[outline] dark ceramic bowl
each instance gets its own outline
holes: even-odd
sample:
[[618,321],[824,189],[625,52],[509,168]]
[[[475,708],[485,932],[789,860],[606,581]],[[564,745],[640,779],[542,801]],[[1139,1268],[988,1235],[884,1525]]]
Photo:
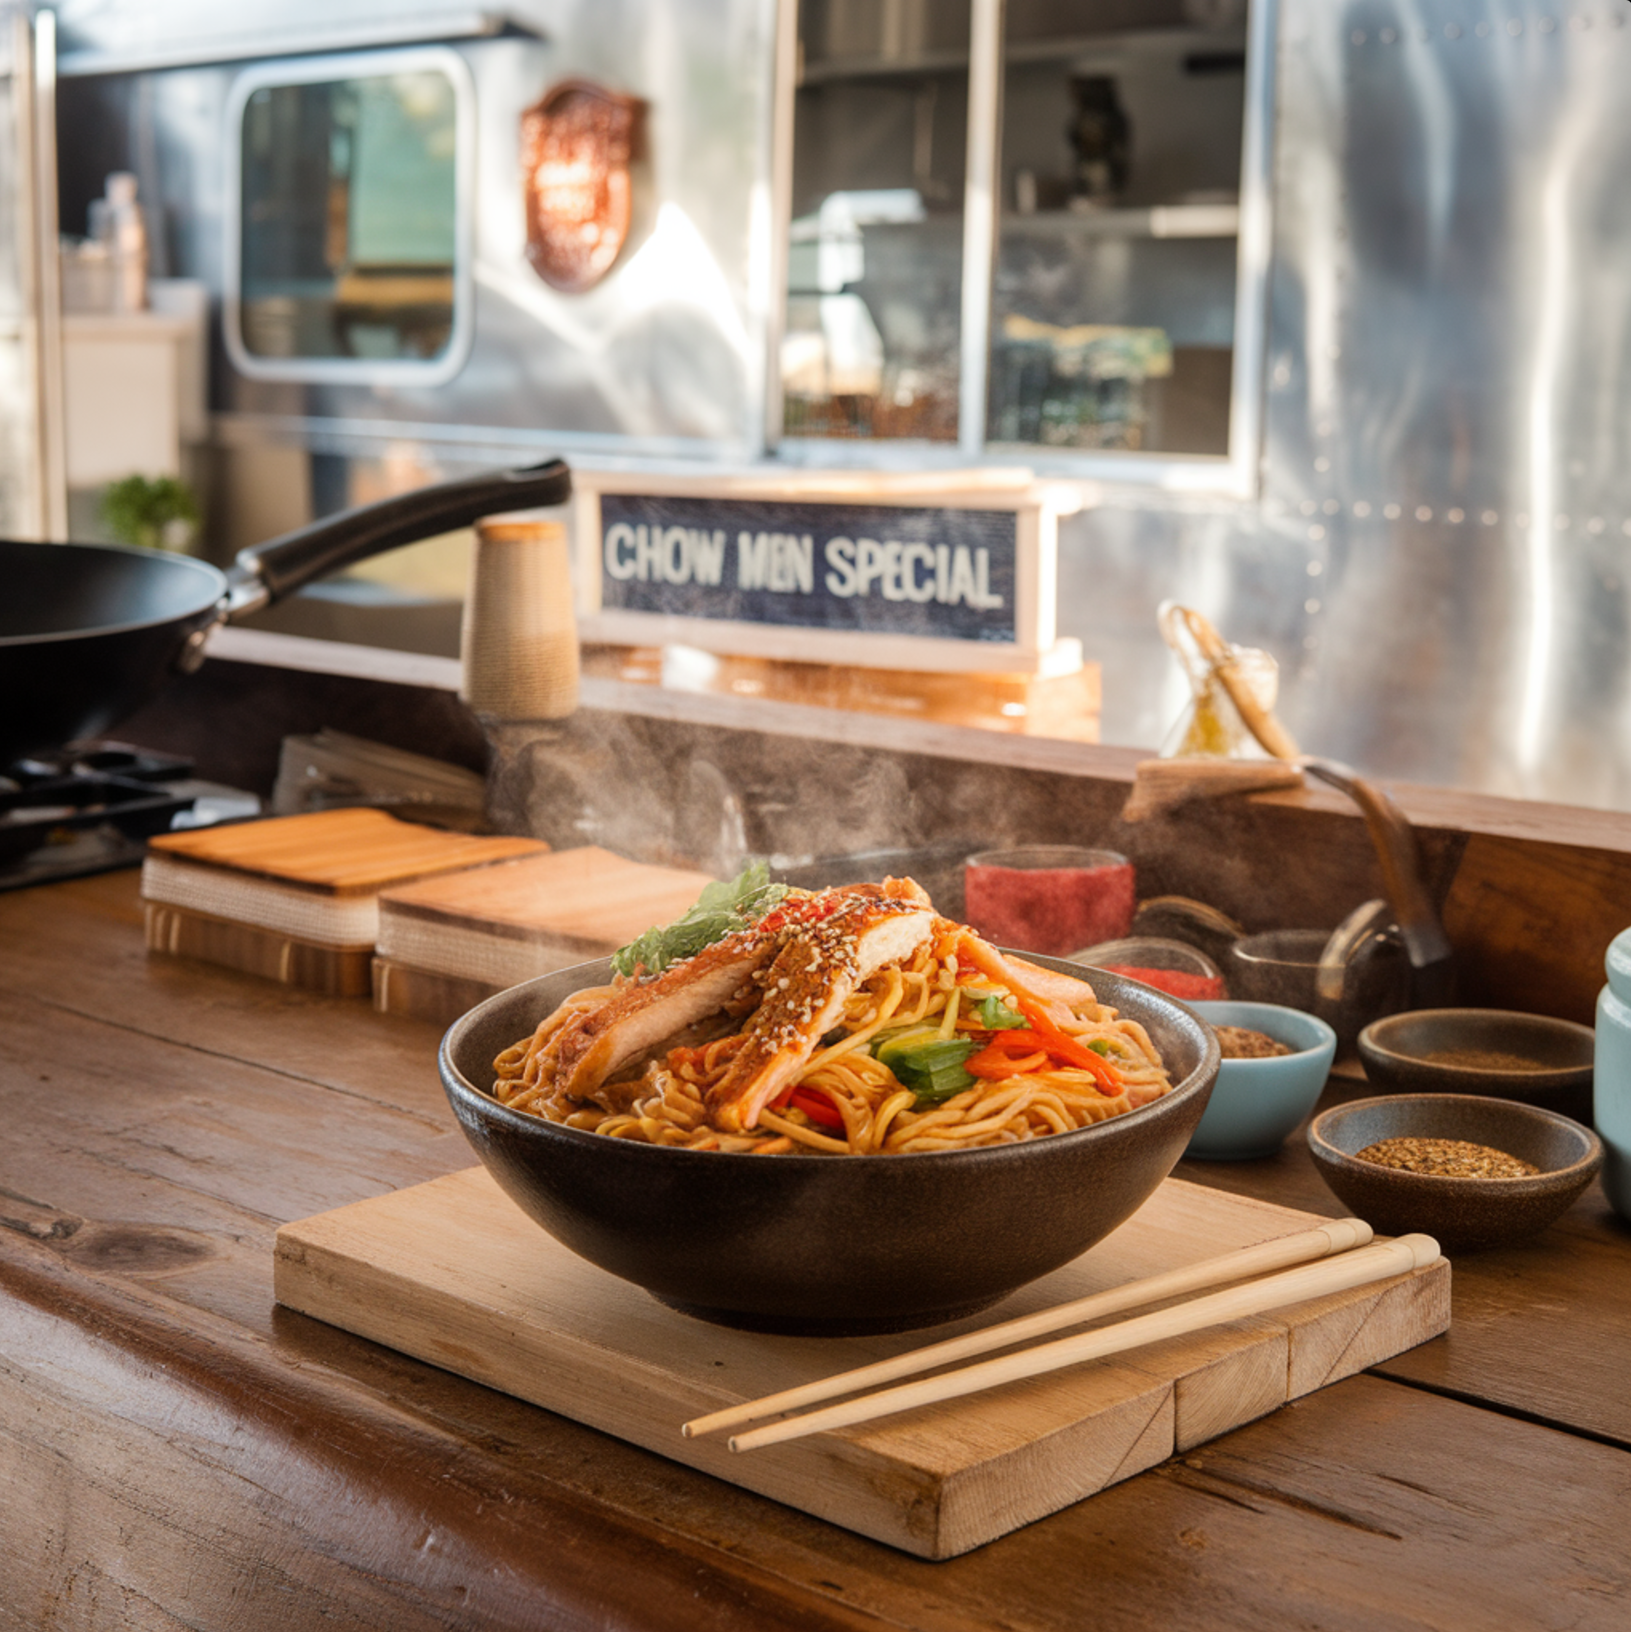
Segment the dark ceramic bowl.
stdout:
[[1516,1100],[1559,1112],[1585,1124],[1591,1123],[1595,1036],[1591,1027],[1547,1016],[1499,1010],[1457,1008],[1410,1011],[1373,1022],[1360,1033],[1357,1046],[1369,1080],[1381,1087],[1403,1091],[1472,1094]]
[[[1570,1206],[1599,1171],[1603,1147],[1594,1133],[1566,1116],[1515,1101],[1468,1095],[1414,1094],[1364,1099],[1329,1109],[1315,1118],[1308,1131],[1308,1145],[1322,1177],[1339,1199],[1380,1234],[1427,1233],[1447,1251],[1469,1251],[1511,1243],[1540,1232]],[[1537,1176],[1510,1179],[1459,1178],[1411,1173],[1358,1159],[1356,1153],[1374,1143],[1397,1137],[1446,1138],[1491,1146],[1539,1167]]]
[[[572,991],[610,980],[604,959],[544,976],[491,997],[454,1024],[443,1040],[439,1064],[449,1102],[479,1157],[519,1207],[574,1252],[679,1309],[726,1324],[771,1331],[832,1334],[913,1329],[966,1316],[1075,1258],[1129,1217],[1176,1165],[1206,1104],[1220,1062],[1214,1034],[1186,1007],[1147,986],[1103,974],[1093,980],[1101,999],[1144,1026],[1167,1063],[1174,1090],[1150,1105],[1091,1127],[1020,1144],[955,1152],[845,1157],[704,1153],[607,1138],[503,1107],[487,1091],[496,1054],[526,1035]],[[1072,974],[1075,967],[1039,956],[1031,961]]]

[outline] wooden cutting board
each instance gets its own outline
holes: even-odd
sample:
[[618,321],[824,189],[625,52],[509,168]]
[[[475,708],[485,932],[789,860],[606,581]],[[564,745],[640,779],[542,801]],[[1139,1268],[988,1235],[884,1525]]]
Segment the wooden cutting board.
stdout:
[[604,955],[656,925],[667,924],[691,907],[712,878],[702,872],[642,864],[593,845],[536,855],[488,869],[432,878],[389,890],[381,897],[382,917],[417,920],[440,929],[467,929],[514,940],[547,941],[580,950],[584,957]]
[[378,809],[360,807],[300,814],[163,835],[149,840],[149,851],[170,860],[226,869],[274,881],[285,886],[338,896],[374,894],[386,886],[420,877],[543,852],[548,847],[532,839],[448,832],[398,818]]
[[701,872],[638,863],[598,847],[586,846],[420,881],[385,892],[380,896],[374,992],[377,1008],[445,1024],[470,1006],[451,1007],[457,993],[480,987],[483,995],[616,950],[652,927],[670,922],[688,910],[711,880]]
[[372,945],[350,947],[319,944],[282,932],[149,900],[143,904],[146,943],[150,952],[192,958],[333,997],[367,997],[372,987]]
[[523,1215],[479,1167],[283,1226],[276,1237],[275,1294],[283,1304],[928,1559],[951,1558],[1447,1330],[1451,1315],[1448,1264],[953,1402],[756,1451],[732,1454],[720,1439],[682,1439],[679,1424],[699,1414],[1244,1245],[1306,1229],[1321,1221],[1311,1215],[1169,1179],[1128,1223],[1082,1257],[975,1319],[922,1334],[836,1339],[781,1337],[735,1331],[686,1317],[571,1254]]

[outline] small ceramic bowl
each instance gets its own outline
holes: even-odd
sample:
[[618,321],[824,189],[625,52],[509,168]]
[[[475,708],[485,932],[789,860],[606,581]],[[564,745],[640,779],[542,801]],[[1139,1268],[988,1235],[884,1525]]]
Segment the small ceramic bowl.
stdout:
[[1327,1080],[1336,1047],[1336,1034],[1323,1020],[1298,1010],[1268,1003],[1200,1000],[1189,1006],[1212,1026],[1228,1025],[1259,1031],[1292,1048],[1292,1054],[1261,1058],[1223,1060],[1208,1104],[1185,1152],[1187,1157],[1217,1160],[1237,1160],[1272,1155],[1312,1110]]
[[[1326,1183],[1349,1208],[1383,1234],[1428,1233],[1448,1251],[1470,1251],[1507,1244],[1536,1234],[1563,1213],[1589,1184],[1602,1163],[1602,1143],[1591,1130],[1558,1113],[1515,1101],[1470,1095],[1410,1094],[1366,1099],[1331,1108],[1315,1118],[1307,1134],[1312,1157]],[[1461,1178],[1414,1173],[1359,1159],[1357,1153],[1376,1142],[1403,1137],[1454,1139],[1492,1147],[1539,1167],[1535,1176],[1506,1179]]]
[[1380,1087],[1405,1091],[1470,1094],[1517,1100],[1561,1113],[1588,1125],[1591,1121],[1595,1037],[1591,1027],[1548,1016],[1499,1010],[1457,1008],[1420,1010],[1388,1016],[1365,1027],[1357,1041],[1368,1079]]

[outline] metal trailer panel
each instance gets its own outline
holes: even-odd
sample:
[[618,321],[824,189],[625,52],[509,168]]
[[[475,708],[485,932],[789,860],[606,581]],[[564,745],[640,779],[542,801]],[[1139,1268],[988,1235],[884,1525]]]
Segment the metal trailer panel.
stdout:
[[[1155,604],[1175,594],[1281,660],[1283,717],[1303,743],[1377,775],[1608,806],[1631,804],[1627,578],[1631,575],[1631,149],[1631,8],[1621,0],[1280,0],[1275,67],[1274,194],[1259,495],[1239,502],[1119,484],[1105,507],[1062,524],[1060,629],[1105,663],[1104,739],[1153,746],[1180,712],[1184,684],[1155,633]],[[405,455],[438,469],[548,444],[580,457],[750,459],[761,446],[770,254],[773,4],[752,0],[564,0],[510,8],[536,31],[458,41],[477,83],[482,126],[476,351],[457,382],[429,391],[275,385],[219,374],[220,439],[239,450],[298,448],[352,485]],[[520,190],[510,162],[519,110],[566,71],[589,73],[653,101],[659,188],[679,235],[639,289],[576,302],[518,285]],[[165,198],[173,272],[219,282],[219,120],[232,70],[205,66],[104,79],[94,98]],[[98,42],[87,19],[117,17],[120,6],[71,0],[62,7],[67,60]],[[176,5],[142,7],[145,27]]]

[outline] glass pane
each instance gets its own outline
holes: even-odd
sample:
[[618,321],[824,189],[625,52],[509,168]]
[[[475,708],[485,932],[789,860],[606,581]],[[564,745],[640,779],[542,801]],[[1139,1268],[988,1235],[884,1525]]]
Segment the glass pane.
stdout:
[[241,338],[250,355],[268,358],[353,358],[361,360],[432,360],[447,349],[453,328],[456,221],[456,116],[454,87],[444,74],[430,71],[258,88],[245,104],[242,134]]
[[801,0],[799,19],[802,73],[795,104],[792,225],[781,371],[787,436],[955,440],[957,436],[964,170],[966,160],[969,0]]
[[1076,450],[1098,449],[1220,455],[1228,452],[1244,75],[1244,0],[1175,5],[1171,0],[1122,0],[1106,8],[1054,0],[1012,0],[1007,13],[1002,173],[1004,186],[993,303],[988,435],[993,442]]

